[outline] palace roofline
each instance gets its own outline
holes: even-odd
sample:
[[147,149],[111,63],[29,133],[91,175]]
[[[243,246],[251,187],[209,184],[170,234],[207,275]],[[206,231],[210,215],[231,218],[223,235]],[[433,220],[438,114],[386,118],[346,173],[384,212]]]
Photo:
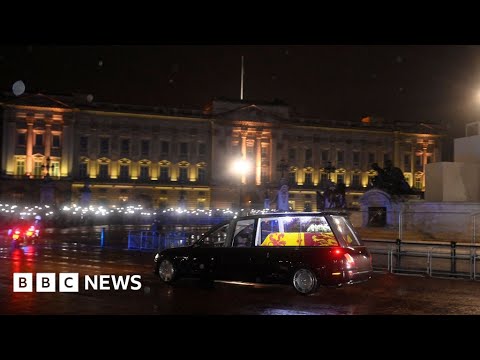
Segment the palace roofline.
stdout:
[[15,96],[10,92],[2,92],[0,96],[0,105],[7,106],[31,106],[69,109],[90,110],[97,111],[135,113],[150,115],[181,116],[207,119],[229,117],[246,110],[254,111],[258,114],[264,114],[280,122],[287,122],[307,126],[316,126],[332,128],[348,128],[355,129],[393,131],[438,135],[444,135],[447,131],[440,124],[424,122],[420,123],[406,121],[388,122],[381,118],[370,117],[372,121],[366,123],[361,120],[355,121],[324,119],[317,117],[308,117],[295,114],[288,104],[278,99],[271,102],[234,99],[230,99],[222,97],[215,98],[202,108],[186,108],[159,106],[97,102],[87,94],[57,95],[48,95],[40,93]]

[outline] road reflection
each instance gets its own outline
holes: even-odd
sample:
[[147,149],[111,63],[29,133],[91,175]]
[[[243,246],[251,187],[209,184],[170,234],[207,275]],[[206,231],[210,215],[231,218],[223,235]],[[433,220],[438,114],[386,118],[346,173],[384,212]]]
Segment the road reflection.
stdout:
[[[36,247],[32,245],[12,249],[11,254],[11,268],[12,274],[21,272],[26,273],[35,273],[35,263]],[[9,286],[11,297],[11,303],[10,301],[11,310],[15,311],[19,306],[25,309],[29,312],[33,313],[35,308],[35,292],[13,292],[13,280]]]
[[[311,296],[299,296],[292,286],[224,281],[215,281],[214,286],[206,286],[197,280],[182,279],[171,286],[164,285],[153,273],[153,253],[109,248],[72,243],[69,239],[61,238],[55,243],[45,243],[13,249],[10,245],[0,243],[0,314],[110,314],[209,315],[310,315],[421,314],[480,314],[480,282],[451,279],[439,279],[376,273],[369,282],[340,288],[322,288]],[[142,291],[125,290],[85,291],[81,286],[79,292],[70,293],[60,291],[58,285],[55,292],[36,293],[35,281],[38,273],[62,273],[78,273],[81,280],[87,275],[141,275]],[[15,272],[33,273],[33,292],[13,292],[13,276]]]
[[289,309],[280,309],[270,308],[264,310],[260,312],[260,315],[335,315],[342,314],[344,313],[337,311],[339,310],[325,310],[319,313],[319,312],[302,311]]

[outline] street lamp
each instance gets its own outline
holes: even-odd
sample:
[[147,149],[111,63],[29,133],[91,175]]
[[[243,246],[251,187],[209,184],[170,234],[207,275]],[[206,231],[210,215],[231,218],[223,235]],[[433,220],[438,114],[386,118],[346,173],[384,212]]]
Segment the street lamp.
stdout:
[[46,171],[45,177],[49,177],[50,175],[50,170],[52,170],[53,172],[54,164],[50,165],[51,161],[50,157],[47,157],[46,160],[46,165],[43,165],[41,166],[43,171]]
[[332,181],[331,180],[331,174],[335,172],[336,170],[335,166],[332,165],[331,161],[328,161],[328,165],[324,168],[325,170],[326,172],[327,170],[328,176],[328,180]]
[[251,168],[249,161],[245,159],[241,158],[236,160],[235,160],[232,165],[232,170],[235,174],[240,175],[239,201],[239,210],[243,209],[242,208],[243,187],[246,182],[246,175],[250,172]]

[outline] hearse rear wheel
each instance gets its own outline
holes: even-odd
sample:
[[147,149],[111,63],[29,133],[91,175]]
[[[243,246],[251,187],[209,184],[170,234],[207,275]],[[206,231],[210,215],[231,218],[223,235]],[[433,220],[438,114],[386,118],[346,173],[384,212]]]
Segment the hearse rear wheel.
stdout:
[[171,284],[176,278],[177,272],[171,260],[167,258],[165,258],[161,260],[161,261],[158,268],[158,274],[161,280],[167,284]]
[[304,295],[313,294],[317,289],[317,284],[318,284],[316,275],[309,269],[305,268],[300,268],[293,274],[293,285],[296,291]]

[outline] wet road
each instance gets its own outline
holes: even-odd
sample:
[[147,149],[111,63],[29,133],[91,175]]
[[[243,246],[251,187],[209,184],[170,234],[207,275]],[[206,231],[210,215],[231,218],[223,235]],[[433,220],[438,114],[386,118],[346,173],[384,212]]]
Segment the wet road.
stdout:
[[[216,282],[213,288],[205,288],[196,280],[183,280],[172,287],[161,283],[152,273],[153,253],[130,251],[114,248],[103,248],[72,243],[52,242],[13,250],[0,240],[0,314],[105,314],[214,315],[348,315],[381,314],[385,315],[416,314],[433,314],[438,315],[459,314],[463,315],[480,314],[480,282],[466,280],[430,278],[376,273],[371,281],[342,288],[323,288],[312,296],[299,296],[290,286],[228,283]],[[33,292],[27,293],[13,292],[13,272],[48,273],[79,273],[80,281],[79,292],[73,293],[60,292],[44,293]],[[110,283],[110,290],[83,290],[84,276],[103,275],[121,276],[137,274],[141,276],[141,289],[113,290]]]

